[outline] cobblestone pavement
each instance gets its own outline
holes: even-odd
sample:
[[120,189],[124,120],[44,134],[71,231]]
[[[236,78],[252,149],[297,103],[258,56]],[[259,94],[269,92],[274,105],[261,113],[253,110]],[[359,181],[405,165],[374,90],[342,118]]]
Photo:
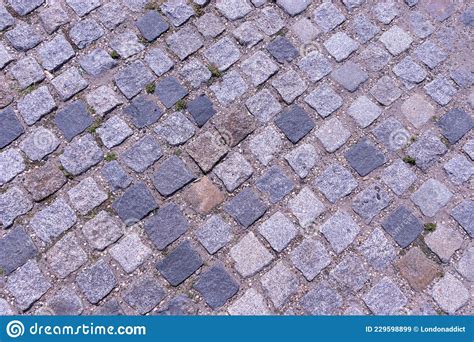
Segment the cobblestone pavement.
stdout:
[[101,0],[5,0],[0,7],[0,187],[0,314],[326,314],[474,314],[474,223],[473,42],[474,8],[459,0],[390,1],[228,0],[109,1]]

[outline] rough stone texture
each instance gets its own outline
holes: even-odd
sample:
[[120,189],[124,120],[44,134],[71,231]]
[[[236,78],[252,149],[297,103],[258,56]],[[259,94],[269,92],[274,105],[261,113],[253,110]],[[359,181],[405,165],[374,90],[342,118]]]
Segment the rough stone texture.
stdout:
[[81,247],[74,233],[68,233],[57,242],[54,246],[50,248],[46,254],[46,259],[50,267],[55,274],[61,278],[64,278],[81,267],[87,260],[87,255]]
[[191,171],[187,168],[185,163],[179,158],[174,155],[166,160],[159,166],[157,170],[153,175],[153,181],[154,185],[160,194],[164,196],[170,196],[175,192],[179,190],[195,179],[195,177]]
[[163,260],[158,263],[156,267],[161,274],[171,285],[176,286],[178,285],[189,277],[203,265],[202,259],[196,250],[192,246],[189,241],[185,241],[168,254]]
[[414,241],[423,230],[423,226],[421,222],[416,218],[410,210],[403,206],[400,206],[388,216],[382,224],[383,227],[402,248],[406,247]]
[[212,215],[196,232],[196,236],[199,241],[206,249],[210,254],[213,254],[230,242],[233,236],[231,226],[224,221],[219,215]]
[[434,299],[440,306],[444,311],[450,314],[454,314],[457,310],[467,302],[469,298],[469,292],[464,286],[455,276],[450,273],[446,273],[444,277],[435,284],[432,290],[432,294]]
[[112,291],[112,290],[116,285],[116,278],[113,271],[107,263],[107,262],[102,259],[88,267],[83,269],[82,272],[77,275],[76,282],[80,289],[89,301],[94,304],[98,303],[103,298]]
[[399,288],[394,281],[387,277],[385,277],[372,287],[368,293],[362,297],[362,298],[372,312],[377,315],[392,315],[399,314],[401,309],[407,304],[407,298]]
[[348,162],[357,172],[361,176],[365,176],[377,168],[381,166],[385,163],[385,158],[382,152],[376,148],[376,147],[370,140],[366,139],[360,140],[354,145],[345,153],[345,157]]
[[15,178],[17,175],[25,170],[25,165],[24,160],[19,150],[12,148],[13,149],[8,149],[0,153],[0,185],[3,185],[7,183],[11,180]]
[[252,167],[244,157],[239,153],[234,153],[228,157],[213,170],[219,178],[224,184],[228,192],[232,192],[236,189],[252,175],[254,171]]
[[391,200],[391,196],[383,189],[380,183],[373,183],[354,197],[352,204],[353,210],[362,217],[367,224],[369,224],[375,216],[388,206]]
[[369,276],[366,268],[359,258],[354,255],[346,255],[337,265],[330,273],[330,276],[335,279],[342,288],[350,291],[355,292],[361,289],[369,278]]
[[321,225],[320,230],[324,235],[329,242],[336,253],[340,253],[346,248],[350,245],[360,231],[360,227],[356,223],[346,212],[339,210],[331,217]]
[[474,213],[474,201],[470,200],[464,200],[459,204],[451,210],[451,215],[464,229],[472,238],[474,235],[474,219],[473,221]]
[[327,281],[322,281],[317,283],[313,288],[309,290],[301,300],[300,304],[306,314],[315,315],[335,315],[338,311],[342,305],[342,297],[335,291],[332,288]]
[[18,104],[18,109],[25,122],[29,125],[32,125],[42,117],[50,112],[56,108],[56,104],[51,94],[46,86],[42,86],[23,97]]
[[417,247],[413,247],[403,256],[398,260],[396,264],[401,274],[409,283],[414,290],[421,291],[427,287],[435,278],[440,270],[436,263],[427,258],[423,252]]
[[122,238],[119,242],[109,249],[110,254],[122,267],[127,273],[131,273],[143,263],[148,257],[151,253],[151,249],[147,246],[142,243],[139,236],[135,233],[132,233]]
[[26,263],[30,259],[34,258],[38,254],[38,250],[25,230],[22,226],[16,226],[9,231],[4,237],[0,239],[0,267],[3,271],[4,275],[8,275]]
[[100,211],[96,216],[84,224],[82,228],[82,232],[85,237],[89,243],[92,247],[98,250],[102,250],[119,239],[122,235],[122,229],[121,225],[118,220],[105,211]]
[[127,290],[124,295],[124,299],[128,304],[134,308],[141,314],[145,314],[150,311],[156,306],[163,300],[165,296],[165,292],[162,287],[158,281],[155,277],[150,275],[147,275],[142,278],[134,282]]
[[252,232],[251,232],[246,235],[235,245],[230,250],[230,256],[235,263],[234,267],[242,277],[250,277],[267,265],[274,259],[271,253],[263,246]]
[[297,291],[301,282],[295,273],[290,270],[281,260],[280,262],[276,263],[274,267],[261,277],[261,282],[262,286],[270,298],[276,308],[282,307]]
[[316,179],[315,184],[319,191],[323,193],[328,200],[332,203],[334,203],[338,200],[350,194],[357,186],[357,182],[348,170],[343,167],[339,164],[333,164],[323,171],[320,176]]
[[290,242],[295,238],[298,232],[298,228],[284,215],[280,212],[277,212],[274,214],[260,225],[259,230],[260,234],[266,239],[275,251],[280,252],[287,247]]
[[142,182],[130,186],[113,204],[112,207],[126,225],[131,225],[139,221],[150,212],[158,207],[158,206],[148,187]]
[[225,198],[223,192],[207,177],[203,177],[192,185],[188,189],[185,194],[185,199],[188,204],[196,211],[203,214],[207,214],[213,210],[217,206],[224,201]]
[[205,302],[213,309],[223,306],[230,298],[236,294],[239,289],[239,285],[235,279],[230,275],[223,266],[218,264],[212,266],[202,274],[193,286],[203,297]]
[[136,172],[141,173],[145,171],[149,167],[155,163],[163,155],[161,149],[153,135],[145,135],[145,136],[139,140],[126,151],[122,153],[121,158],[126,164],[129,167]]
[[291,254],[291,260],[293,264],[304,276],[308,281],[312,281],[320,272],[330,264],[331,258],[327,251],[326,247],[321,242],[311,238],[305,238],[302,242]]
[[160,251],[162,250],[181,236],[188,228],[188,222],[181,212],[178,206],[173,203],[169,203],[158,210],[155,215],[151,217],[145,222],[145,226],[144,228],[150,239]]
[[256,182],[256,185],[259,190],[267,195],[270,200],[270,202],[275,203],[282,199],[293,190],[294,184],[291,179],[289,179],[279,167],[273,166],[266,171]]

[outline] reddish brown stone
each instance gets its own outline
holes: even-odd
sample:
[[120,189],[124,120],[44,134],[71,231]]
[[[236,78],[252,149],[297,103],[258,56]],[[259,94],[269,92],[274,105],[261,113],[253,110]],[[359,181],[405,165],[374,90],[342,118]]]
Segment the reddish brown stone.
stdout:
[[400,259],[397,261],[396,265],[402,275],[408,282],[413,289],[417,291],[421,291],[429,285],[438,274],[440,270],[438,265],[426,257],[424,253],[417,247],[413,247]]
[[202,179],[192,185],[185,193],[184,198],[193,209],[198,212],[203,214],[207,214],[210,212],[224,200],[224,195],[216,185],[207,177],[203,177]]
[[193,159],[205,173],[209,172],[220,159],[227,153],[228,149],[220,134],[214,129],[206,131],[198,136],[186,146],[186,150]]
[[232,111],[220,119],[217,124],[217,129],[222,137],[224,142],[229,146],[233,147],[240,143],[244,139],[255,130],[255,121],[253,117],[244,111]]
[[32,196],[35,201],[40,201],[49,196],[57,191],[66,183],[67,179],[57,165],[49,161],[48,163],[36,169],[31,170],[25,177],[23,181],[24,186]]

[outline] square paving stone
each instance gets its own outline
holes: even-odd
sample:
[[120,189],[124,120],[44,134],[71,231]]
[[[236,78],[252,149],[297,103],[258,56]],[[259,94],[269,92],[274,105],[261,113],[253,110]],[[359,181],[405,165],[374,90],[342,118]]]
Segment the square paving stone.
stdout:
[[194,135],[195,131],[194,125],[192,123],[182,112],[174,112],[168,116],[155,128],[155,132],[161,137],[165,139],[169,144],[175,146],[183,144],[189,140]]
[[345,153],[345,157],[348,162],[357,172],[361,176],[365,176],[377,168],[381,166],[385,163],[386,159],[383,153],[379,151],[375,145],[371,141],[366,138],[362,138]]
[[160,108],[155,102],[151,96],[145,95],[141,95],[133,99],[130,105],[124,108],[124,113],[130,116],[133,124],[138,128],[143,128],[151,125],[157,121],[164,114]]
[[186,145],[186,150],[193,159],[205,173],[209,172],[217,163],[222,157],[226,155],[228,149],[220,134],[215,130],[207,130],[196,137]]
[[80,21],[73,25],[69,31],[69,36],[73,43],[80,49],[82,49],[88,46],[98,39],[105,33],[101,26],[93,19],[88,18]]
[[271,80],[271,84],[278,92],[286,103],[290,104],[298,97],[307,89],[307,84],[294,70],[290,69],[290,70],[284,73],[278,75]]
[[427,131],[412,144],[407,151],[408,155],[415,159],[417,165],[421,170],[425,171],[436,163],[439,158],[447,152],[447,148],[445,144],[431,131]]
[[8,2],[15,12],[21,16],[24,16],[33,11],[40,6],[46,1],[42,0],[32,0],[28,1],[18,0],[9,0]]
[[49,71],[53,71],[57,69],[66,63],[70,59],[75,55],[75,53],[72,47],[62,34],[59,34],[49,41],[44,43],[38,50],[38,53],[42,66]]
[[304,72],[309,79],[313,82],[317,82],[332,71],[332,67],[330,61],[322,54],[317,51],[311,51],[306,55],[298,62],[298,66],[300,70]]
[[375,72],[380,71],[388,64],[391,59],[390,53],[378,43],[371,43],[357,55],[357,59],[359,64],[363,65],[364,69],[370,72]]
[[426,38],[434,32],[435,28],[428,18],[427,15],[419,11],[411,11],[408,17],[409,22],[411,30],[416,36],[422,39]]
[[50,112],[56,108],[56,104],[47,87],[48,86],[42,86],[24,96],[18,103],[17,107],[23,119],[28,125],[32,125],[42,117]]
[[224,210],[230,215],[239,223],[246,228],[251,225],[261,217],[262,217],[268,208],[268,207],[258,196],[252,189],[246,188],[237,195],[229,200],[224,206]]
[[401,275],[406,279],[412,288],[416,291],[422,291],[436,278],[440,271],[440,268],[432,260],[428,259],[419,247],[413,247],[397,261],[396,265],[399,270]]
[[339,254],[350,245],[358,234],[360,230],[360,228],[347,212],[339,210],[337,212],[321,225],[320,230],[329,242],[336,253]]
[[15,59],[14,58],[6,47],[2,44],[0,44],[0,69],[2,69]]
[[124,161],[126,165],[136,172],[141,173],[143,172],[156,162],[163,154],[159,145],[156,140],[152,135],[148,134],[143,137],[134,144],[127,150],[121,154],[120,158]]
[[227,309],[230,315],[239,316],[257,316],[270,315],[270,311],[267,305],[263,296],[254,289],[250,288],[239,298],[231,305]]
[[30,57],[25,57],[20,60],[14,64],[10,71],[19,84],[21,89],[24,89],[28,87],[33,84],[38,83],[44,80],[45,76],[44,72],[41,67],[34,58]]
[[198,181],[194,183],[185,191],[184,198],[190,207],[195,211],[202,214],[209,214],[212,210],[223,202],[225,198],[223,193],[208,177],[204,176]]
[[453,229],[449,226],[443,224],[437,226],[436,230],[432,232],[424,237],[426,244],[430,249],[432,251],[445,263],[449,262],[450,258],[457,250],[461,248],[463,241],[463,236],[457,230]]
[[368,237],[362,244],[357,247],[358,251],[366,258],[373,267],[379,270],[383,270],[395,259],[396,255],[395,249],[389,242],[380,228],[375,228],[372,232]]
[[365,303],[375,315],[393,315],[400,314],[402,308],[406,305],[408,301],[406,297],[395,282],[388,277],[384,277],[375,285],[362,298]]
[[252,6],[248,4],[248,2],[244,0],[236,0],[232,1],[222,0],[217,0],[216,5],[217,10],[229,20],[233,21],[244,17],[252,10]]
[[156,267],[163,277],[173,286],[177,286],[187,279],[203,265],[202,259],[198,252],[194,248],[189,241],[185,241],[168,254],[163,260],[158,263]]
[[190,101],[187,105],[187,109],[193,117],[196,123],[200,127],[202,127],[216,112],[210,99],[205,95],[201,95]]
[[68,191],[68,195],[73,207],[80,213],[84,215],[88,213],[92,210],[97,207],[105,201],[108,197],[107,193],[106,193],[100,188],[92,177],[87,177],[78,184],[72,188]]
[[132,225],[139,221],[152,211],[158,207],[158,205],[147,186],[142,182],[129,186],[125,191],[111,206],[126,225]]
[[398,26],[395,25],[381,35],[380,40],[392,55],[396,56],[408,49],[413,41],[413,38],[405,31]]
[[40,269],[36,261],[30,260],[10,275],[7,280],[6,285],[6,289],[14,296],[16,305],[22,310],[28,309],[33,303],[39,299],[51,288],[51,284]]
[[113,271],[106,261],[102,259],[84,269],[77,275],[76,280],[77,285],[92,305],[97,303],[112,291],[117,284],[116,278]]
[[223,22],[222,18],[219,17],[212,13],[206,13],[199,17],[198,17],[194,23],[199,31],[203,36],[208,38],[210,37],[214,38],[224,31],[226,27]]
[[334,29],[345,21],[345,17],[343,13],[331,2],[326,2],[328,3],[323,3],[317,7],[313,14],[313,19],[316,23],[324,32],[328,32]]
[[441,279],[433,285],[432,294],[433,298],[444,311],[450,314],[454,314],[460,308],[468,301],[470,296],[469,292],[460,280],[450,273],[446,273],[446,275]]
[[101,126],[95,130],[101,139],[102,143],[108,148],[110,149],[115,146],[119,145],[129,137],[133,132],[131,128],[127,124],[127,123],[118,116],[114,116],[109,119]]
[[94,121],[88,111],[85,103],[81,99],[68,104],[66,107],[58,111],[54,119],[56,125],[65,137],[67,141],[71,141],[74,137],[85,131]]
[[456,269],[469,281],[473,281],[474,277],[474,272],[472,269],[472,265],[474,261],[474,247],[472,246],[467,249],[466,249],[463,254],[457,265]]
[[375,136],[378,141],[385,145],[388,150],[395,151],[405,147],[410,143],[411,139],[410,133],[406,130],[404,126],[398,120],[393,117],[389,117],[383,121],[372,130],[373,135]]
[[342,306],[342,297],[335,291],[332,288],[327,281],[324,280],[316,284],[307,294],[302,297],[300,301],[300,305],[304,310],[306,314],[313,315],[335,315]]
[[292,168],[295,173],[301,178],[306,178],[316,164],[319,159],[318,153],[312,144],[301,144],[285,155],[285,159]]
[[291,252],[290,258],[293,264],[305,277],[308,281],[312,281],[319,273],[331,263],[331,258],[325,246],[321,242],[311,238],[306,238]]
[[169,57],[163,49],[159,48],[155,48],[150,50],[149,49],[144,59],[152,71],[159,77],[168,71],[174,66],[174,63]]
[[179,82],[176,78],[170,76],[162,79],[156,84],[156,88],[154,93],[167,109],[171,107],[177,102],[188,94],[188,92]]
[[122,100],[118,98],[117,93],[108,86],[100,86],[93,90],[86,95],[86,100],[89,106],[91,106],[95,112],[101,116],[103,116],[114,109],[119,105],[122,104]]
[[284,20],[280,15],[278,10],[274,7],[264,7],[258,14],[256,22],[257,25],[266,35],[271,36],[279,32],[284,28],[285,24]]
[[2,3],[2,4],[0,7],[0,30],[2,31],[12,26],[15,22],[15,20],[11,14],[10,14]]
[[277,309],[282,307],[297,291],[301,282],[298,276],[287,267],[283,261],[278,261],[273,268],[261,277],[261,283],[264,290]]
[[258,272],[272,261],[274,257],[272,255],[267,249],[256,237],[253,232],[250,232],[242,238],[238,243],[231,248],[229,253],[235,264],[234,266],[241,276],[245,278],[249,277]]
[[150,255],[152,251],[149,247],[143,244],[139,236],[135,233],[131,233],[122,238],[121,240],[112,246],[109,250],[110,255],[116,260],[127,273],[131,273],[132,272],[145,262],[145,261]]
[[290,242],[296,237],[298,233],[298,229],[285,215],[278,211],[260,225],[258,229],[259,233],[264,237],[275,251],[280,252],[287,247]]
[[315,181],[315,185],[319,191],[323,193],[328,200],[332,203],[334,203],[338,200],[348,195],[357,187],[358,183],[356,180],[348,170],[339,164],[336,163],[331,165],[323,171],[319,177]]
[[65,101],[69,99],[84,89],[88,86],[88,82],[82,77],[79,71],[76,67],[71,67],[65,71],[61,74],[55,77],[51,82],[55,89],[58,93],[63,101]]
[[452,209],[451,215],[464,229],[470,236],[472,238],[474,235],[474,201],[470,200],[465,200]]
[[255,116],[259,121],[263,122],[267,122],[271,120],[277,113],[281,111],[282,107],[280,104],[271,93],[271,92],[266,89],[263,89],[247,100],[246,103],[247,108],[253,116]]
[[420,235],[423,230],[423,226],[421,222],[416,218],[410,210],[403,206],[400,206],[387,217],[382,223],[382,225],[386,232],[390,234],[397,243],[403,248],[407,247],[409,245]]
[[370,224],[373,218],[377,215],[384,209],[388,206],[392,199],[392,198],[381,186],[381,184],[376,182],[372,184],[355,196],[352,202],[352,208],[358,215],[362,217],[367,224]]
[[297,20],[291,27],[292,33],[299,39],[301,43],[305,44],[309,43],[317,37],[321,33],[319,29],[312,22],[309,18],[302,17]]
[[376,25],[372,23],[368,17],[362,14],[358,14],[360,15],[355,16],[349,25],[349,28],[354,37],[361,43],[363,44],[371,40],[374,36],[380,32],[380,29]]
[[276,203],[282,199],[294,189],[294,182],[289,178],[286,175],[278,166],[272,166],[256,181],[256,185],[259,190],[266,193],[272,203]]
[[331,72],[331,78],[342,86],[350,92],[356,91],[361,84],[368,80],[368,73],[362,69],[360,65],[355,63],[351,61],[347,61],[341,66]]
[[219,264],[215,264],[201,274],[198,280],[194,283],[193,288],[201,294],[205,302],[213,309],[223,306],[226,302],[238,292],[240,286],[238,282],[230,275],[223,266]]
[[135,33],[130,30],[126,30],[126,31],[117,35],[109,41],[109,47],[114,51],[121,57],[125,59],[135,55],[139,53],[145,49],[145,47],[140,40],[140,39]]
[[196,232],[196,236],[198,240],[206,249],[212,255],[229,243],[232,239],[233,235],[231,226],[224,221],[220,215],[212,215]]
[[472,175],[474,175],[474,164],[465,157],[461,155],[457,154],[451,159],[446,163],[444,164],[443,168],[447,174],[450,181],[457,185],[460,185],[465,182],[469,181]]
[[180,76],[194,89],[198,88],[203,84],[207,83],[210,79],[212,75],[208,68],[202,63],[196,59],[190,59],[179,71]]
[[13,224],[14,220],[18,217],[26,213],[32,209],[33,204],[27,195],[25,191],[15,186],[3,192],[5,193],[0,194],[0,222],[3,226],[3,228],[6,228]]
[[45,256],[50,268],[55,274],[61,278],[64,278],[81,267],[88,259],[86,252],[82,249],[78,240],[75,234],[71,232],[65,235],[53,246],[46,252]]
[[443,75],[438,75],[429,83],[424,86],[426,92],[434,101],[443,106],[447,104],[451,101],[453,96],[455,95],[457,91],[453,84],[453,82],[449,80]]
[[7,146],[21,135],[24,131],[24,129],[11,107],[8,107],[0,112],[0,148],[3,148]]
[[443,135],[452,145],[458,141],[467,133],[474,127],[474,121],[471,116],[462,109],[454,108],[449,111],[438,120],[437,124],[441,129]]
[[12,30],[5,32],[4,36],[15,49],[22,52],[25,52],[33,48],[38,45],[41,41],[41,37],[38,31],[32,26],[26,23],[27,22],[18,21]]
[[399,11],[397,7],[397,3],[393,1],[387,1],[383,2],[380,2],[376,3],[372,11],[377,20],[387,25],[391,23],[393,19],[394,19],[399,15]]
[[173,194],[191,182],[196,178],[192,172],[187,168],[185,163],[181,159],[176,156],[171,156],[162,163],[153,174],[153,183],[159,193],[163,196],[169,196]]
[[426,41],[415,49],[415,54],[420,61],[421,61],[431,69],[433,69],[439,65],[442,62],[447,59],[448,55],[435,44],[430,41]]
[[393,72],[404,82],[407,88],[412,88],[416,84],[420,83],[426,78],[427,74],[425,70],[418,64],[413,61],[410,57],[406,57],[397,64],[392,68]]
[[226,107],[237,100],[248,90],[248,86],[238,71],[232,70],[225,74],[224,75],[219,82],[217,82],[211,85],[210,88],[213,92],[222,106]]
[[89,133],[73,140],[69,145],[65,147],[63,154],[59,158],[64,169],[73,175],[78,175],[86,171],[93,166],[99,163],[104,157],[103,152]]
[[446,205],[449,201],[453,195],[446,186],[437,180],[432,178],[430,178],[425,182],[411,195],[411,199],[420,209],[422,213],[426,216],[430,217],[434,217],[438,211]]
[[382,175],[382,180],[394,193],[398,195],[402,195],[414,182],[417,179],[416,174],[401,160],[399,159],[385,169]]
[[104,4],[97,10],[98,18],[101,22],[107,29],[112,30],[123,22],[127,17],[127,12],[124,7],[124,5],[120,2],[110,2],[105,4]]
[[293,106],[282,111],[279,116],[275,119],[275,123],[292,143],[295,144],[310,132],[315,126],[314,122],[308,114],[299,106]]
[[359,45],[356,41],[350,38],[346,33],[339,32],[331,36],[329,39],[325,41],[324,45],[327,51],[335,58],[338,63],[346,59],[354,52],[358,49]]
[[146,222],[144,228],[151,240],[159,250],[163,250],[170,244],[179,238],[188,228],[188,223],[177,205],[173,203],[169,203],[157,211],[155,215],[151,216]]
[[111,244],[115,242],[123,235],[122,228],[122,224],[115,218],[105,211],[100,211],[95,217],[85,223],[82,228],[82,232],[88,242],[94,249],[99,250],[103,250]]
[[63,25],[69,23],[69,16],[62,6],[58,4],[55,5],[51,4],[50,6],[42,10],[39,14],[39,19],[43,27],[48,34],[52,34]]
[[348,108],[347,113],[354,119],[358,126],[362,128],[366,128],[382,114],[382,111],[380,107],[369,99],[367,96],[363,95],[357,98]]
[[72,8],[77,15],[81,17],[84,16],[101,5],[101,1],[99,0],[66,0],[67,5]]
[[474,139],[470,139],[465,143],[463,147],[463,151],[469,156],[471,160],[474,160]]
[[156,11],[148,11],[136,21],[135,25],[136,25],[142,35],[147,41],[151,42],[156,39],[165,32],[169,29],[169,25],[161,15]]
[[22,155],[18,149],[11,148],[0,153],[0,186],[5,184],[17,176],[17,175],[25,170],[25,165],[24,160]]
[[287,37],[279,36],[267,45],[267,50],[278,62],[282,64],[286,62],[289,63],[299,55],[298,51],[293,45]]
[[340,148],[349,138],[351,134],[343,125],[338,119],[334,117],[326,121],[323,125],[318,128],[315,135],[319,140],[326,150],[328,152],[334,152]]
[[62,198],[58,198],[51,204],[34,215],[30,222],[30,226],[35,232],[38,237],[45,242],[49,243],[74,225],[77,220],[77,216],[71,207]]
[[309,6],[311,2],[308,0],[277,0],[277,4],[285,10],[290,16],[294,16],[302,12]]
[[191,26],[186,26],[177,31],[166,38],[166,42],[169,48],[182,60],[186,59],[189,56],[198,50],[203,46],[203,41],[200,34],[191,28]]
[[254,171],[254,170],[250,163],[246,160],[242,154],[235,152],[229,156],[221,163],[215,167],[214,172],[224,184],[227,190],[227,191],[231,192],[238,188],[242,184],[248,179],[250,178]]
[[169,0],[160,5],[160,10],[164,13],[174,26],[178,27],[185,23],[190,17],[195,15],[194,9],[183,0]]
[[359,291],[362,288],[369,278],[368,271],[361,259],[355,255],[348,254],[330,271],[330,276],[336,280],[339,286],[346,290],[347,289],[353,292]]
[[254,131],[256,127],[254,117],[250,115],[246,110],[238,110],[235,112],[229,112],[217,117],[214,122],[214,126],[216,127],[220,134],[224,143],[230,147],[235,147]]
[[300,225],[305,228],[311,225],[322,213],[326,211],[326,207],[316,196],[313,191],[311,191],[309,187],[304,187],[299,193],[288,202],[288,206],[292,213],[297,218]]
[[8,231],[8,233],[0,239],[0,267],[4,275],[8,275],[18,268],[25,264],[30,259],[34,258],[38,254],[38,250],[25,230],[22,226],[16,226]]
[[249,147],[251,151],[256,157],[263,165],[267,165],[273,158],[275,154],[279,152],[282,146],[282,139],[277,131],[270,126],[268,126],[262,131],[258,134],[253,136],[250,142]]
[[38,126],[32,130],[20,144],[19,146],[22,151],[27,155],[29,159],[34,161],[38,161],[42,159],[51,153],[56,150],[60,143],[59,139],[49,130],[41,126]]
[[236,40],[242,45],[246,47],[250,48],[254,46],[262,40],[263,40],[263,35],[257,27],[252,22],[248,21],[244,21],[244,22],[235,29],[234,29],[232,33]]
[[56,163],[52,162],[47,162],[46,164],[35,169],[26,174],[23,180],[23,185],[35,201],[41,201],[57,191],[67,182],[67,179]]
[[236,62],[240,59],[240,52],[237,46],[228,38],[224,37],[215,43],[205,50],[203,54],[209,63],[221,71],[225,71]]
[[81,66],[89,75],[94,76],[99,76],[103,74],[109,70],[115,67],[118,63],[111,57],[109,53],[103,49],[98,48],[93,50],[88,54],[83,56],[78,60]]
[[45,306],[53,311],[54,315],[63,315],[76,316],[80,315],[83,311],[83,305],[82,301],[73,288],[68,286],[69,287],[64,287],[56,292],[53,297],[50,297]]
[[402,95],[402,93],[393,79],[388,76],[384,76],[380,78],[370,90],[371,95],[380,103],[386,106],[390,105]]
[[251,79],[253,85],[257,86],[265,82],[269,78],[277,72],[279,68],[266,54],[261,51],[259,51],[244,61],[241,65],[241,69],[244,74]]
[[312,108],[316,110],[320,116],[324,118],[328,116],[334,112],[342,106],[343,100],[331,87],[326,84],[322,84],[304,98],[305,102],[309,104]]
[[139,61],[135,61],[127,66],[116,74],[115,78],[115,82],[117,86],[120,90],[128,99],[132,98],[142,91],[145,87],[147,85],[154,81],[154,78],[152,74],[146,67],[143,62]]
[[139,313],[143,315],[151,311],[155,307],[163,300],[166,295],[165,291],[162,287],[159,282],[153,275],[147,275],[142,278],[137,280],[129,286],[123,295],[124,300]]
[[403,102],[401,106],[401,110],[404,115],[413,126],[418,129],[420,128],[430,120],[434,116],[435,112],[434,108],[432,104],[428,102],[424,95],[417,94],[412,94],[408,99]]

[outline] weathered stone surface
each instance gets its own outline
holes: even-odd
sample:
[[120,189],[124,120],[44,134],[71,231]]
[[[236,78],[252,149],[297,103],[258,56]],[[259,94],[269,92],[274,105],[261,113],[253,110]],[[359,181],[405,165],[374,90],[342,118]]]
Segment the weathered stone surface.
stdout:
[[225,198],[223,193],[209,178],[205,176],[188,188],[184,196],[187,203],[196,211],[203,214],[207,214],[213,210],[217,206],[224,201]]
[[219,215],[212,215],[196,232],[196,236],[199,241],[206,249],[210,254],[213,254],[230,242],[233,236],[231,226],[224,221]]
[[427,287],[434,279],[438,274],[440,270],[434,262],[427,258],[421,250],[417,247],[413,247],[403,256],[398,260],[396,264],[401,274],[409,283],[414,290],[421,291]]
[[188,241],[182,243],[161,261],[157,265],[157,269],[162,275],[171,285],[176,286],[183,282],[203,265],[202,259],[199,254]]
[[118,221],[118,220],[105,211],[100,211],[96,216],[84,224],[82,228],[82,232],[85,237],[89,243],[92,247],[98,250],[102,250],[119,239],[123,235],[122,229],[122,225]]
[[94,304],[98,303],[103,298],[112,291],[116,284],[116,278],[113,271],[104,259],[102,259],[88,267],[83,269],[76,277],[76,282],[80,289],[89,301]]
[[0,239],[0,267],[5,275],[8,275],[18,268],[25,264],[28,260],[33,258],[38,254],[38,250],[35,245],[27,234],[22,226],[16,226],[9,231],[4,237]]
[[235,267],[236,269],[242,277],[249,277],[260,271],[264,267],[270,263],[273,259],[272,254],[263,246],[252,232],[250,232],[242,238],[239,242],[230,249],[230,256],[235,263]]
[[206,303],[213,309],[223,306],[230,298],[236,294],[239,289],[239,285],[235,279],[230,275],[222,265],[215,264],[203,273],[193,286],[203,297]]
[[46,252],[46,259],[52,271],[61,278],[64,278],[81,267],[87,260],[87,255],[81,247],[75,233],[69,233],[64,236],[53,246]]
[[173,203],[169,203],[158,210],[155,215],[150,217],[145,223],[144,228],[150,239],[159,250],[163,250],[170,244],[179,238],[188,228],[188,222],[181,212],[178,206]]
[[126,225],[132,225],[139,221],[152,211],[158,207],[158,205],[147,186],[142,181],[127,188],[127,190],[113,203],[112,207]]
[[17,187],[12,187],[0,195],[0,222],[4,228],[6,228],[13,224],[16,218],[26,213],[32,209],[32,203],[27,196],[25,191]]
[[93,166],[99,163],[104,157],[103,153],[90,134],[86,134],[75,139],[65,148],[63,153],[59,158],[65,170],[73,175],[78,175],[86,171]]
[[224,210],[243,226],[246,228],[250,226],[262,216],[263,216],[266,211],[268,207],[258,196],[255,191],[248,188],[243,190],[224,205]]
[[305,238],[302,242],[291,254],[290,258],[293,264],[305,277],[308,281],[312,281],[319,273],[331,263],[331,258],[325,246],[319,241],[312,238]]
[[128,288],[124,295],[124,299],[128,304],[134,308],[141,314],[145,314],[150,311],[161,302],[164,298],[166,293],[158,281],[155,277],[150,275],[147,275],[142,278],[136,281]]
[[131,273],[143,263],[148,257],[152,251],[149,247],[143,244],[139,236],[135,233],[131,233],[124,237],[112,247],[109,250],[110,255],[118,262],[127,273]]
[[123,160],[127,166],[131,168],[134,172],[142,173],[152,165],[160,158],[163,156],[162,151],[154,136],[148,134],[143,137],[139,140],[121,155],[121,160]]
[[377,315],[393,315],[399,313],[402,308],[407,304],[407,299],[396,284],[389,278],[385,277],[372,287],[368,293],[362,297],[362,298],[372,312]]
[[469,292],[464,286],[460,280],[450,273],[446,273],[444,277],[435,284],[432,290],[432,295],[435,300],[440,306],[443,310],[450,314],[453,314],[468,301],[469,297]]
[[403,206],[400,206],[393,212],[388,216],[382,224],[383,227],[393,238],[402,248],[406,247],[414,241],[423,230],[423,226],[421,222],[416,218],[410,210]]

